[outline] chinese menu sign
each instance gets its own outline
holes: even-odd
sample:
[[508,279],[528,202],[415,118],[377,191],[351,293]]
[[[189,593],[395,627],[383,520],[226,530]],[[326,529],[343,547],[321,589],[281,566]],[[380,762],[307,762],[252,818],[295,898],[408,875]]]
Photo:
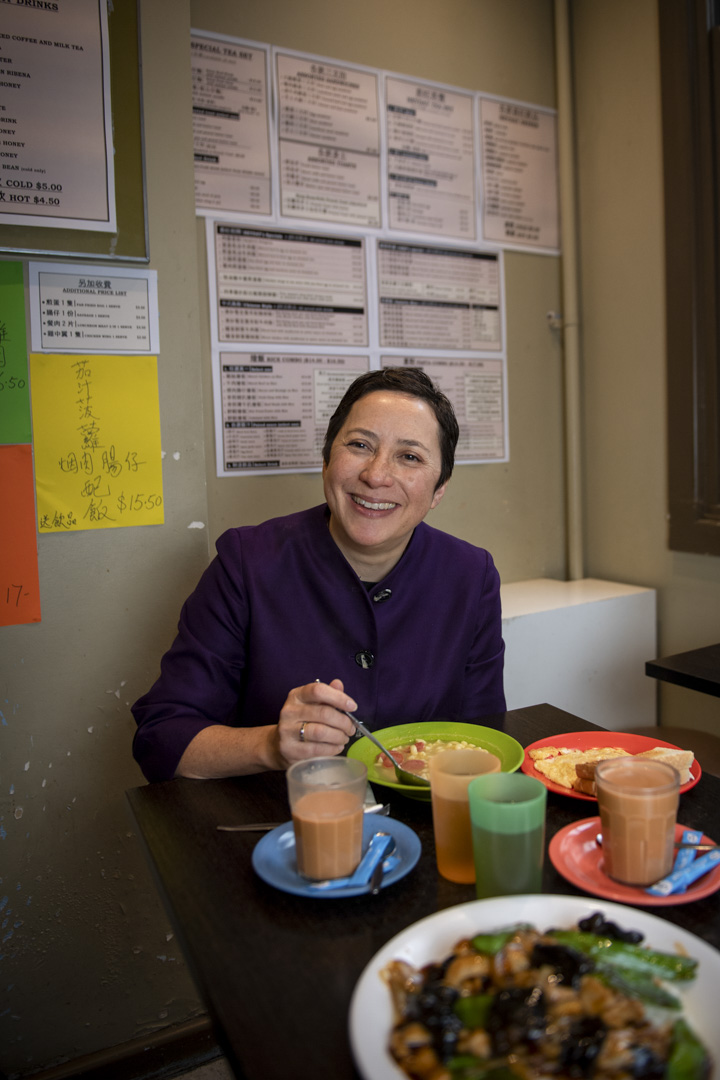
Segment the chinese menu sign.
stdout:
[[156,358],[147,356],[123,356],[31,354],[31,366],[38,528],[40,533],[159,524],[163,523],[163,494]]

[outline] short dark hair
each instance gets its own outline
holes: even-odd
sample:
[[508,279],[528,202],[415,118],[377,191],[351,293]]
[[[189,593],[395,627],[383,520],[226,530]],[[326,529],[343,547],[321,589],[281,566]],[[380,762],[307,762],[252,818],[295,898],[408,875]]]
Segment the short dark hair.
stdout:
[[323,461],[328,465],[332,446],[353,405],[363,397],[376,391],[390,391],[414,396],[428,402],[433,411],[439,426],[439,440],[441,452],[441,470],[436,489],[448,481],[453,471],[455,451],[459,435],[459,428],[452,404],[445,394],[440,391],[426,374],[419,368],[388,367],[367,372],[361,375],[349,386],[329,422],[323,448]]

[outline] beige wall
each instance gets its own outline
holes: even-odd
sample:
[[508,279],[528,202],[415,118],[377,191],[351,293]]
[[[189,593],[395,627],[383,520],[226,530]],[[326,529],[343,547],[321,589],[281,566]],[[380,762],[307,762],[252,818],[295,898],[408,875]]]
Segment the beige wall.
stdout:
[[[573,0],[581,255],[584,400],[584,509],[587,575],[658,589],[659,651],[665,655],[720,641],[720,558],[669,552],[666,541],[665,318],[662,155],[657,16],[655,0],[609,0],[601,6],[591,0]],[[660,692],[660,719],[663,724],[701,728],[720,733],[720,699],[662,684]]]

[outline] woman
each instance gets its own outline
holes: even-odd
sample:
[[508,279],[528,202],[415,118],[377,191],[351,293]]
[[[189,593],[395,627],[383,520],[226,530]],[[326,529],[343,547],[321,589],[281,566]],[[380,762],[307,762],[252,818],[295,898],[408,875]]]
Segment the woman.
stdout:
[[132,708],[138,726],[132,750],[148,779],[218,777],[285,768],[303,758],[341,753],[355,728],[341,710],[355,712],[372,729],[407,722],[441,718],[467,721],[505,710],[502,678],[503,652],[498,576],[489,553],[424,524],[425,515],[442,500],[453,466],[458,427],[450,402],[420,370],[399,368],[367,372],[352,383],[330,421],[323,451],[324,505],[261,524],[229,530],[217,540],[217,556],[182,609],[177,638],[161,663],[161,678]]

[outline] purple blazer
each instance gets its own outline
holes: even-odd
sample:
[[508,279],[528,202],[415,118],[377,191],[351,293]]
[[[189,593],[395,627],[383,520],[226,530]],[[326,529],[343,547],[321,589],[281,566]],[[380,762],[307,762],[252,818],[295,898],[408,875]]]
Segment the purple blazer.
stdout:
[[440,719],[470,721],[505,710],[499,576],[488,552],[422,523],[417,526],[401,559],[383,581],[368,593],[330,536],[328,508],[324,504],[302,512],[225,532],[217,541],[217,555],[182,608],[176,640],[161,661],[160,679],[131,707],[138,726],[132,750],[148,781],[172,779],[186,746],[202,728],[214,724],[254,726],[276,723],[289,690],[319,679],[325,682],[338,677],[358,704],[357,714],[372,730],[406,722]]

